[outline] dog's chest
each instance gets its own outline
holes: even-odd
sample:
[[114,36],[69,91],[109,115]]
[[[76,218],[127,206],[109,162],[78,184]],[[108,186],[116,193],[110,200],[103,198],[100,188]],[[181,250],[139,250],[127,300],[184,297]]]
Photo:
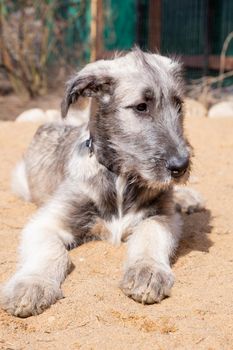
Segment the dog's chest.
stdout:
[[116,197],[117,215],[112,215],[111,219],[105,220],[105,225],[110,235],[110,239],[113,243],[118,244],[121,240],[125,240],[132,232],[132,230],[142,219],[144,214],[142,210],[138,211],[130,210],[124,213],[124,193],[126,185],[126,181],[122,177],[118,177],[116,181]]

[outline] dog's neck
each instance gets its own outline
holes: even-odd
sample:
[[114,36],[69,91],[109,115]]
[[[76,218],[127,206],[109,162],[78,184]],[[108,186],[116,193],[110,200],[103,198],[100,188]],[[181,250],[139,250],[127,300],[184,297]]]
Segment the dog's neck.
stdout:
[[[107,192],[111,193],[111,197],[112,196],[117,198],[118,194],[117,182],[121,179],[122,186],[121,190],[122,202],[122,208],[124,213],[126,213],[132,209],[136,210],[140,210],[144,208],[148,209],[152,207],[156,208],[157,212],[162,207],[159,202],[164,202],[164,198],[170,197],[171,190],[171,186],[162,186],[159,184],[150,184],[142,179],[138,176],[126,175],[121,174],[117,174],[112,171],[103,164],[99,162],[96,156],[92,136],[91,138],[91,134],[87,140],[86,138],[85,144],[89,157],[95,156],[96,160],[101,166],[99,182],[107,184],[106,188]],[[108,202],[105,206],[109,207],[109,197],[105,193],[104,197],[108,198]],[[114,204],[112,209],[114,213]],[[107,190],[108,186],[109,190]]]
[[142,183],[137,181],[133,182],[129,179],[127,179],[125,187],[123,194],[123,204],[125,211],[128,211],[132,206],[137,210],[153,207],[155,208],[162,207],[158,204],[162,201],[160,200],[164,201],[164,198],[168,196],[170,197],[171,191],[171,187],[165,187],[157,186],[151,187],[146,184],[146,181],[143,186]]

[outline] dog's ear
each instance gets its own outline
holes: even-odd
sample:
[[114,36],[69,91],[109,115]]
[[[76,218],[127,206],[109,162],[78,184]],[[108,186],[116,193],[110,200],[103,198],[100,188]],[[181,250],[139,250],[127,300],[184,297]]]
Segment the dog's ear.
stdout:
[[115,83],[114,79],[110,76],[108,74],[107,70],[103,69],[86,69],[89,67],[94,65],[96,63],[92,63],[82,70],[76,76],[69,81],[68,81],[64,97],[61,106],[61,113],[63,118],[65,118],[68,112],[68,110],[71,104],[77,101],[80,96],[87,97],[94,97],[99,101],[103,100],[104,102],[106,96],[112,95]]

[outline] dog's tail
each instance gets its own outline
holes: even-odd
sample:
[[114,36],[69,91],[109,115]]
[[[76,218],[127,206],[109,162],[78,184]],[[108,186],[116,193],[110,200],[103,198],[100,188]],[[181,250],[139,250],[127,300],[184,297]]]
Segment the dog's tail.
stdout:
[[16,166],[12,173],[11,186],[13,192],[21,198],[25,200],[26,201],[30,201],[31,199],[27,176],[25,162],[24,160],[21,160]]

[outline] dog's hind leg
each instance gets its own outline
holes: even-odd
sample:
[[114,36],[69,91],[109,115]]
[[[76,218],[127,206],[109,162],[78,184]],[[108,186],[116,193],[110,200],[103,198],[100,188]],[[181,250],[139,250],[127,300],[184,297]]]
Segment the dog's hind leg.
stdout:
[[66,247],[72,244],[73,240],[73,235],[64,229],[61,214],[65,210],[57,199],[51,201],[39,210],[24,229],[22,233],[20,252],[20,263],[18,269],[15,274],[2,288],[0,298],[0,303],[4,309],[15,316],[26,317],[38,314],[62,297],[61,284],[68,272],[71,264]]
[[160,217],[151,219],[147,219],[137,226],[129,240],[128,253],[128,258],[126,263],[124,276],[120,286],[124,293],[128,296],[141,303],[150,304],[159,302],[165,297],[169,295],[174,282],[174,277],[170,265],[169,259],[173,253],[178,243],[181,231],[181,223],[179,214],[176,214],[171,217]]

